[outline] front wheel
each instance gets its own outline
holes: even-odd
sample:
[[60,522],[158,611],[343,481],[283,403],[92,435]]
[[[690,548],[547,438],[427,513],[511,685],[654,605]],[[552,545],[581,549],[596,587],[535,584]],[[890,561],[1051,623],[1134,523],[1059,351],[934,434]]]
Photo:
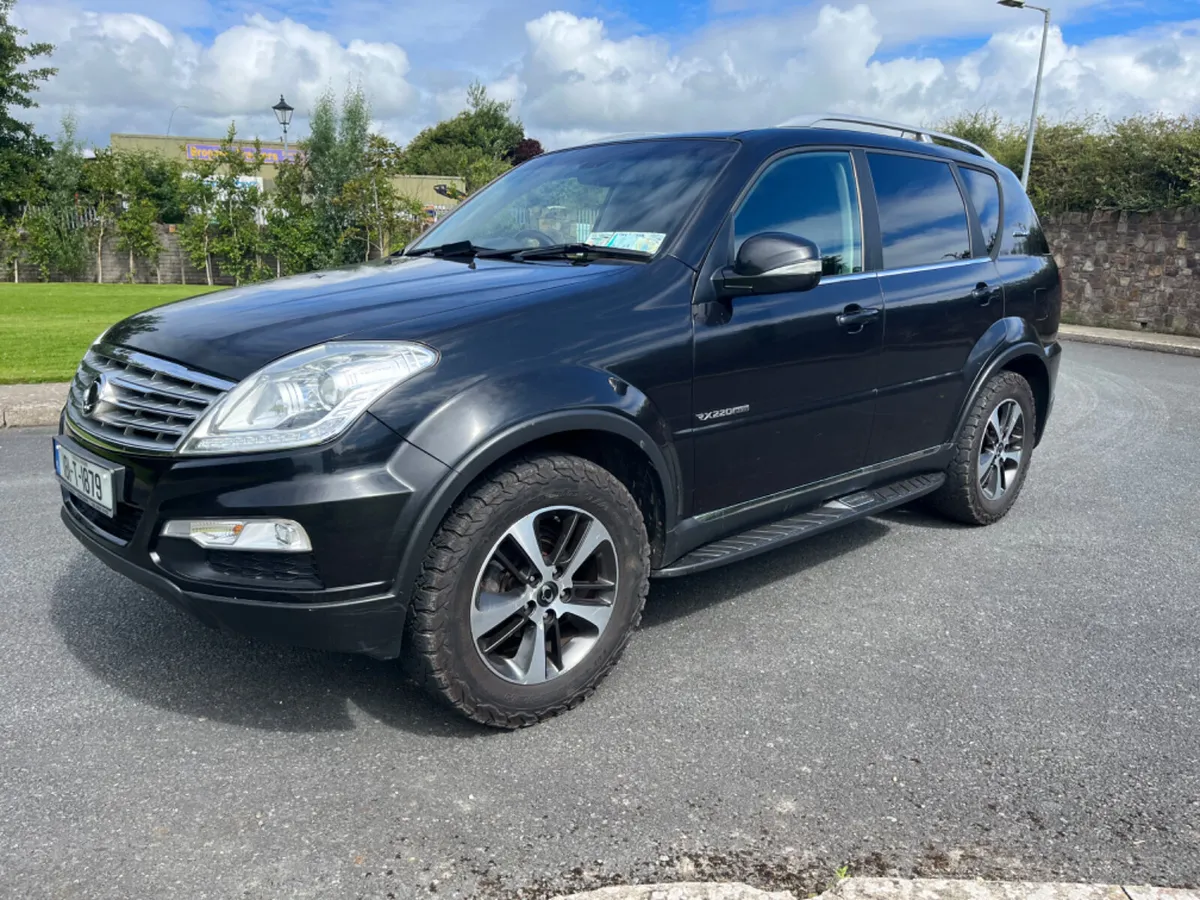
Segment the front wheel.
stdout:
[[639,621],[648,587],[649,545],[641,513],[625,486],[609,472],[587,460],[567,455],[547,455],[521,461],[480,481],[456,504],[433,539],[417,587],[409,619],[406,657],[410,671],[431,690],[474,721],[511,729],[532,724],[582,703],[614,666]]
[[955,443],[955,453],[944,485],[928,499],[930,506],[950,518],[967,524],[982,525],[992,524],[1007,514],[1019,495],[1028,471],[1036,434],[1036,408],[1030,384],[1016,372],[1002,371],[992,378],[979,394]]

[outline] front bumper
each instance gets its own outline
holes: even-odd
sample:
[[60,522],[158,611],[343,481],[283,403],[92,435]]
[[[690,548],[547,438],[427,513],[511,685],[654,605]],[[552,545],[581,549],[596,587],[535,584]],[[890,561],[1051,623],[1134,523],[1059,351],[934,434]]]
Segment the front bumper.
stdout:
[[[233,457],[188,459],[138,456],[109,447],[67,425],[58,439],[76,450],[126,467],[115,519],[101,515],[63,490],[62,520],[83,546],[109,567],[157,593],[209,625],[248,636],[314,648],[392,658],[400,653],[410,588],[396,583],[401,556],[425,500],[449,470],[368,415],[339,441],[328,447]],[[259,553],[229,550],[206,551],[186,539],[160,537],[164,523],[171,519],[276,517],[292,519],[304,526],[314,546],[311,553]]]

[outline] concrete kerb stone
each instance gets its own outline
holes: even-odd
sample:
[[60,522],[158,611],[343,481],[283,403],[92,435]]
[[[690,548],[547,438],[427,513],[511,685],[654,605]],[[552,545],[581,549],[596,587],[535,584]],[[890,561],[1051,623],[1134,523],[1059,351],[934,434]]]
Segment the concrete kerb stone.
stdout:
[[69,385],[64,383],[25,385],[0,385],[0,427],[26,427],[49,426],[57,424]]
[[1130,331],[1106,328],[1062,325],[1059,331],[1059,340],[1081,342],[1189,356],[1200,357],[1200,338],[1178,335]]
[[[1200,900],[1200,892],[1186,890],[1136,886],[1123,887],[1114,885],[1064,883],[1010,882],[934,879],[849,878],[819,896],[816,900]],[[737,883],[675,883],[629,886],[617,886],[569,895],[561,895],[553,900],[797,900],[790,892],[767,892]]]

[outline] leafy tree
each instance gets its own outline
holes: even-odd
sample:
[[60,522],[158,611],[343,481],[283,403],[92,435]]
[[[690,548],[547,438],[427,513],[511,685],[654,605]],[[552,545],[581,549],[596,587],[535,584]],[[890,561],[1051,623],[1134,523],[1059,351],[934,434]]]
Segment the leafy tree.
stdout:
[[17,118],[13,113],[37,107],[33,97],[40,84],[53,76],[57,70],[47,66],[30,66],[32,62],[51,53],[54,45],[43,42],[24,44],[25,31],[10,22],[15,0],[0,0],[0,184],[5,188],[0,194],[0,216],[13,217],[31,197],[36,181],[40,161],[48,157],[52,149],[49,141],[37,134],[30,123]]
[[277,169],[274,193],[269,196],[266,217],[265,250],[276,259],[276,276],[297,274],[318,268],[325,251],[321,245],[320,234],[313,207],[307,196],[308,174],[303,161],[282,163]]
[[396,193],[394,179],[397,157],[395,145],[378,135],[369,137],[363,173],[345,185],[339,198],[339,204],[347,215],[350,241],[363,247],[363,260],[369,260],[374,252],[385,257],[412,239],[418,231],[424,213],[419,202]]
[[216,157],[217,169],[215,177],[216,197],[212,251],[219,259],[221,271],[234,277],[236,286],[267,277],[268,273],[262,260],[264,245],[259,219],[262,202],[260,188],[246,183],[248,178],[257,177],[261,172],[263,161],[260,141],[255,141],[253,154],[249,159],[236,144],[236,127],[231,125]]
[[[210,286],[214,285],[213,244],[216,234],[216,210],[218,203],[216,180],[218,165],[215,160],[193,160],[183,175],[180,194],[187,214],[179,232],[180,244],[192,265],[205,271],[206,283]],[[181,267],[183,271],[182,281],[186,282],[186,267]]]
[[425,129],[412,140],[404,152],[403,167],[408,174],[457,175],[466,179],[468,192],[473,192],[511,167],[521,147],[521,153],[532,153],[536,141],[527,144],[522,123],[511,116],[511,103],[498,101],[489,97],[484,86],[475,81],[468,90],[468,108],[452,118]]
[[355,238],[356,230],[352,225],[350,206],[340,201],[346,185],[364,176],[370,131],[370,110],[362,90],[356,86],[347,92],[339,110],[331,91],[321,97],[310,119],[311,137],[301,145],[308,176],[306,191],[311,200],[323,254],[320,259],[322,265],[337,265],[358,259],[363,250]]
[[25,216],[24,225],[28,238],[28,257],[39,269],[42,279],[48,281],[53,270],[69,277],[77,277],[86,269],[88,252],[83,221],[84,211],[79,203],[80,193],[84,185],[84,163],[73,117],[69,115],[63,118],[61,137],[45,164],[44,186],[37,195],[38,205]]
[[117,154],[109,149],[97,151],[95,158],[85,167],[85,186],[88,199],[94,211],[94,216],[90,229],[90,238],[95,248],[96,260],[96,280],[99,284],[104,282],[103,249],[105,238],[111,233],[123,211],[121,166]]
[[538,140],[531,138],[522,138],[509,154],[509,161],[515,166],[525,162],[545,152],[541,144]]

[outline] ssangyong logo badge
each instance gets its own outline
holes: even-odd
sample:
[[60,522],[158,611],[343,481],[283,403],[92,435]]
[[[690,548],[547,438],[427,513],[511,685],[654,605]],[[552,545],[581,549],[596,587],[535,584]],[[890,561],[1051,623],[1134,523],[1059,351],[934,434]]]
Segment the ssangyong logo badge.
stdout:
[[82,411],[85,416],[92,417],[96,409],[100,403],[107,389],[107,375],[101,374],[88,388],[84,398]]

